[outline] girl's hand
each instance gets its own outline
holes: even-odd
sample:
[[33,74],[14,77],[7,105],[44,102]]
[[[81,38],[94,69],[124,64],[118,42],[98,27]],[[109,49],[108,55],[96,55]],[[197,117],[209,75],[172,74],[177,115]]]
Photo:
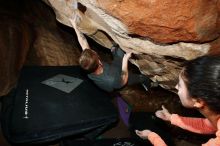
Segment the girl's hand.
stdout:
[[151,134],[151,131],[147,129],[146,130],[138,131],[140,130],[135,130],[135,132],[139,137],[143,139],[147,139],[149,134],[150,132]]
[[170,121],[171,117],[171,115],[167,109],[162,105],[162,110],[159,110],[155,112],[155,114],[157,117],[166,121]]

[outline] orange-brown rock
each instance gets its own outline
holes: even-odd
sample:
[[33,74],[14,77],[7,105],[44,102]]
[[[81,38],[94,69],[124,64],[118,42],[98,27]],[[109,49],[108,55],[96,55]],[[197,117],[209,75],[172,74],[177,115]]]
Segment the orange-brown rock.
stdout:
[[217,2],[218,14],[218,28],[220,28],[220,0],[216,0]]
[[219,18],[217,4],[218,1],[214,0],[205,0],[201,1],[195,0],[162,0],[140,0],[136,1],[132,0],[113,0],[109,1],[105,0],[97,0],[99,7],[105,11],[109,14],[117,18],[121,21],[128,27],[129,33],[149,38],[155,41],[160,42],[169,43],[173,42],[186,41],[195,42],[193,41],[203,42],[215,39],[219,35],[218,33],[220,29],[217,24]]
[[9,14],[4,14],[4,16],[1,16],[0,19],[1,19],[0,24],[1,29],[0,30],[0,96],[4,95],[8,93],[10,89],[14,87],[20,70],[25,62],[28,51],[32,42],[32,32],[28,24],[22,21],[16,17],[8,15]]
[[17,4],[11,5],[11,2],[4,2],[4,5],[0,5],[0,28],[1,26],[0,33],[0,96],[6,95],[16,84],[21,68],[25,65],[45,65],[50,66],[73,65],[77,65],[80,53],[80,49],[77,49],[77,41],[74,42],[72,33],[67,33],[67,31],[62,30],[62,25],[57,26],[54,14],[52,10],[46,5],[40,1],[36,1],[22,0],[24,1],[19,1],[22,6],[22,10]]

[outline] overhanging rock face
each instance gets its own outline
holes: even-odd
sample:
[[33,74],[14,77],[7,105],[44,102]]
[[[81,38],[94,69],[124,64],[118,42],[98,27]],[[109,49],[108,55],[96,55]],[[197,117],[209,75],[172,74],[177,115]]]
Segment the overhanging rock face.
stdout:
[[60,22],[71,27],[70,21],[74,16],[77,10],[81,16],[81,20],[78,25],[81,32],[90,37],[100,44],[108,48],[110,48],[112,44],[109,38],[119,44],[124,51],[131,51],[135,54],[135,59],[131,59],[132,63],[139,67],[139,68],[142,73],[150,76],[152,80],[158,79],[157,80],[161,81],[161,86],[167,89],[173,90],[178,78],[178,74],[181,69],[183,62],[206,54],[210,54],[210,52],[220,52],[219,49],[213,51],[212,45],[212,41],[218,39],[219,35],[220,22],[219,15],[219,0],[205,0],[201,1],[193,0],[178,0],[174,1],[170,0],[166,0],[162,1],[158,0],[141,0],[137,1],[131,0],[113,0],[109,1],[105,0],[45,0],[43,1],[52,7],[56,15],[56,19]]

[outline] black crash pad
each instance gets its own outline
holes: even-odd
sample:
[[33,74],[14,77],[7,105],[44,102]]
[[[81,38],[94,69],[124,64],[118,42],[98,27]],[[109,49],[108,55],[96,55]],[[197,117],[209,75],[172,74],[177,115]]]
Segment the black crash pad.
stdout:
[[64,140],[60,142],[60,146],[150,146],[151,144],[146,145],[144,142],[144,144],[139,142],[138,140],[131,138],[113,138],[109,139],[105,139],[89,140]]
[[117,112],[112,103],[109,95],[94,85],[87,77],[78,66],[66,66],[64,67],[24,67],[21,72],[17,87],[10,95],[3,98],[2,107],[2,127],[4,134],[9,141],[13,143],[41,143],[48,142],[69,136],[80,134],[91,135],[98,129],[103,129],[117,120]]

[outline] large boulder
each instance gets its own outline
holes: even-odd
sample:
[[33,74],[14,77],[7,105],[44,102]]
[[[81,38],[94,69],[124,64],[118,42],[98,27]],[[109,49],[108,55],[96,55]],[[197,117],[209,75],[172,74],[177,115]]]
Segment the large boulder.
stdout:
[[32,31],[29,25],[21,20],[16,16],[10,13],[0,11],[0,20],[1,18],[0,25],[1,29],[0,30],[0,96],[7,94],[10,90],[12,88],[16,85],[17,78],[22,67],[25,61],[30,47],[32,42],[33,42],[32,35]]
[[214,40],[219,37],[219,1],[217,0],[192,1],[188,0],[179,0],[175,1],[167,0],[163,1],[155,0],[141,0],[137,1],[129,0],[113,0],[109,1],[103,0],[58,0],[43,0],[52,7],[56,15],[56,19],[60,22],[71,27],[70,19],[73,19],[76,12],[79,12],[81,16],[81,21],[78,25],[80,31],[93,39],[97,42],[105,47],[110,48],[112,44],[110,38],[114,41],[119,44],[124,51],[132,51],[136,56],[136,58],[130,61],[138,67],[142,73],[150,76],[152,80],[157,80],[161,81],[161,86],[167,89],[172,90],[178,79],[178,74],[181,69],[183,63],[188,60],[213,52],[219,52],[218,49],[213,51],[210,43]]
[[162,0],[141,0],[137,1],[131,0],[125,0],[121,1],[115,0],[108,1],[104,0],[97,0],[97,7],[99,7],[105,11],[110,15],[120,20],[124,24],[128,27],[129,32],[128,33],[150,38],[151,39],[158,42],[169,43],[182,41],[199,42],[204,42],[212,40],[219,36],[219,25],[217,25],[218,15],[218,9],[216,5],[216,1],[212,0],[205,0],[201,1],[195,0]]

